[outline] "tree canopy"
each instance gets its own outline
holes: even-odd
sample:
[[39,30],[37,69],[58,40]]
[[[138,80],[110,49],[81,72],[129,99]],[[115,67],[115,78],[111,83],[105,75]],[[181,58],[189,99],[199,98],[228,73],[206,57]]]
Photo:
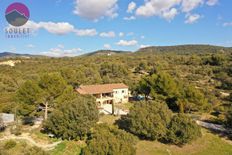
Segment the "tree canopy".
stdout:
[[88,140],[87,141],[87,146],[82,150],[82,154],[85,155],[134,155],[135,153],[135,145],[137,141],[137,139],[132,135],[122,130],[118,129],[115,127],[111,127],[104,124],[100,124],[95,127],[92,132]]
[[75,140],[84,139],[89,132],[90,130],[95,124],[98,120],[98,110],[96,106],[95,102],[93,98],[89,96],[85,97],[81,96],[77,96],[76,98],[72,100],[68,100],[57,106],[51,114],[47,121],[45,121],[44,125],[44,129],[47,133],[51,133],[55,135],[56,137],[70,140],[74,139]]
[[168,142],[178,145],[182,145],[190,142],[196,139],[201,136],[201,130],[199,126],[190,118],[187,116],[183,114],[178,114],[174,116],[173,117],[168,127],[167,138]]
[[30,115],[34,113],[38,107],[38,105],[42,104],[45,108],[45,119],[47,119],[48,109],[50,107],[54,107],[55,101],[55,100],[63,94],[68,87],[67,83],[65,81],[60,74],[56,73],[49,73],[42,75],[38,80],[30,81],[32,80],[27,81],[21,86],[17,92],[16,97],[16,102],[19,102],[21,105],[19,110],[22,115],[26,116]]
[[184,84],[180,82],[178,82],[174,79],[167,73],[161,72],[159,72],[145,77],[140,81],[138,86],[137,89],[138,92],[144,94],[147,99],[149,95],[151,97],[154,99],[158,99],[165,100],[168,105],[173,111],[186,112],[201,110],[205,110],[206,109],[210,106],[207,102],[207,100],[202,92],[194,87],[194,86],[188,84]]
[[148,101],[146,102],[139,102],[134,105],[130,110],[129,114],[117,122],[120,128],[126,129],[128,131],[138,136],[143,139],[157,140],[162,139],[165,137],[167,131],[167,127],[171,119],[172,113],[169,109],[165,103],[158,101]]

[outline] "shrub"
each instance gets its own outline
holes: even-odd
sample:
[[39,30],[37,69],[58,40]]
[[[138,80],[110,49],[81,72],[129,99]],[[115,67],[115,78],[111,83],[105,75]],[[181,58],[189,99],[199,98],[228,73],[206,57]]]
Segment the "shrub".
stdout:
[[166,103],[157,101],[150,101],[146,102],[141,102],[135,103],[133,107],[130,109],[130,113],[126,116],[116,122],[119,126],[119,127],[124,129],[138,136],[142,139],[146,139],[155,140],[163,139],[165,136],[167,131],[167,127],[171,119],[172,112],[167,107]]
[[201,132],[200,128],[191,118],[186,116],[187,115],[181,114],[180,114],[173,116],[173,117],[168,128],[169,129],[167,133],[167,138],[168,142],[178,145],[182,145],[191,142],[191,141],[196,139],[201,136]]
[[101,124],[96,127],[91,134],[89,138],[89,140],[87,140],[87,147],[85,147],[82,151],[82,155],[101,155],[99,154],[106,155],[134,155],[136,150],[135,151],[136,138],[130,134],[122,130],[118,129],[114,127],[110,127],[105,124]]
[[35,122],[35,118],[33,117],[29,117],[27,116],[22,119],[23,123],[23,125],[28,125],[33,126]]
[[8,150],[13,148],[18,144],[13,140],[8,140],[4,145],[4,149]]
[[69,140],[76,140],[83,139],[89,131],[95,124],[98,120],[98,110],[95,103],[94,99],[90,97],[86,97],[78,96],[77,98],[71,101],[67,101],[60,105],[53,111],[51,115],[48,119],[44,124],[44,128],[47,133],[51,133],[55,135],[57,138],[61,138]]

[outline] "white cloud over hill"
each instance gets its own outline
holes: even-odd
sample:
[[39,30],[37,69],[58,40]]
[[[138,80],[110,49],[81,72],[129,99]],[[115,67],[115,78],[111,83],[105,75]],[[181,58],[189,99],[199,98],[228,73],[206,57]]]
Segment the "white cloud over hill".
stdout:
[[[52,22],[38,22],[38,23],[33,21],[29,21],[21,28],[30,28],[32,32],[38,31],[39,29],[43,29],[50,33],[58,35],[64,35],[69,33],[73,33],[77,35],[78,36],[96,36],[98,34],[96,30],[97,29],[80,29],[76,28],[71,24],[67,22],[56,22],[58,23]],[[10,26],[8,27],[12,27],[14,26]]]
[[130,41],[125,40],[121,40],[115,44],[119,45],[117,46],[133,46],[138,44],[137,40],[128,40]]
[[118,16],[117,12],[116,12],[118,8],[117,1],[117,0],[81,0],[75,0],[75,5],[74,14],[78,15],[78,16],[86,18],[90,20],[98,20],[98,19],[106,16],[107,17],[114,18]]

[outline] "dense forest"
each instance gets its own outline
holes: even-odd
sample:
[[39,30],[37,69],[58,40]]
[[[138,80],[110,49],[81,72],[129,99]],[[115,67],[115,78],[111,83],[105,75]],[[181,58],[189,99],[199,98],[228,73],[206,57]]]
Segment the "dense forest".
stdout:
[[[123,82],[128,85],[133,93],[140,93],[137,91],[139,83],[140,83],[154,74],[163,74],[161,78],[166,78],[174,83],[175,87],[181,87],[180,85],[186,86],[187,85],[195,90],[192,91],[199,91],[209,103],[210,109],[222,113],[226,111],[230,105],[230,96],[226,93],[231,93],[232,81],[232,58],[231,54],[232,50],[230,48],[201,45],[188,45],[184,46],[162,47],[155,47],[145,48],[133,53],[128,52],[124,53],[123,52],[101,51],[101,54],[97,53],[71,58],[43,58],[38,57],[26,58],[14,57],[13,59],[22,60],[14,67],[4,66],[0,66],[0,91],[1,95],[0,102],[0,111],[5,112],[14,112],[15,102],[15,93],[25,81],[38,79],[42,74],[51,72],[58,73],[65,79],[67,83],[71,85],[75,88],[79,85],[105,83],[110,83]],[[2,58],[1,61],[4,61],[11,58]],[[111,55],[106,54],[110,52],[115,53]]]
[[[43,103],[56,102],[58,106],[51,106],[54,110],[48,119],[44,126],[47,131],[56,131],[54,135],[68,139],[85,139],[86,134],[92,132],[92,139],[87,140],[88,147],[83,150],[82,154],[90,154],[97,151],[101,153],[102,150],[95,150],[94,146],[99,139],[101,139],[99,130],[104,131],[105,134],[113,139],[108,140],[119,145],[125,144],[127,140],[132,139],[136,142],[136,138],[128,136],[127,132],[131,133],[143,139],[154,140],[171,143],[178,145],[182,145],[192,140],[201,135],[198,127],[186,116],[182,113],[189,114],[194,113],[201,114],[205,113],[215,116],[207,121],[231,127],[232,87],[232,48],[204,45],[184,45],[182,46],[154,47],[143,48],[135,52],[107,51],[98,51],[93,53],[75,57],[54,58],[35,56],[30,58],[17,56],[11,57],[2,57],[0,61],[13,60],[21,60],[14,67],[6,66],[0,66],[0,112],[9,113],[13,113],[20,117],[31,116],[41,116],[44,114],[35,110],[35,107],[30,104],[36,102]],[[91,105],[91,97],[84,98],[80,96],[76,98],[73,90],[80,85],[93,84],[119,83],[120,82],[127,84],[133,96],[142,95],[145,97],[145,102],[135,102],[128,115],[122,118],[116,122],[117,126],[125,131],[112,127],[97,126],[94,131],[90,130],[98,120],[97,112],[93,110],[94,105]],[[61,120],[65,118],[72,120],[72,118],[81,117],[85,118],[85,113],[90,113],[91,110],[91,116],[97,117],[89,117],[85,127],[80,125],[79,130],[84,132],[73,134],[71,130],[64,134],[62,129],[52,128],[56,126],[56,120]],[[177,131],[180,124],[190,124],[191,127],[184,129],[183,134],[184,139],[177,136]],[[156,121],[161,123],[155,126],[151,125],[141,129],[142,124],[145,122],[150,125],[145,119],[152,120],[161,119]],[[133,154],[135,151],[132,145],[127,148],[122,148],[123,152],[118,149],[118,153]],[[80,103],[79,106],[89,105],[89,109],[79,109],[75,103]],[[75,128],[68,122],[65,126],[70,129]],[[70,100],[69,106],[65,106],[61,103],[69,102],[65,100]],[[80,115],[76,116],[73,107],[75,107]],[[48,82],[53,80],[57,87],[50,86],[52,82]],[[65,112],[74,114],[72,116],[66,115]],[[124,139],[119,140],[121,135]],[[184,133],[195,133],[188,135]],[[41,100],[41,93],[44,98]],[[119,139],[115,141],[114,137]],[[107,147],[111,148],[109,143]],[[144,115],[147,112],[148,116]],[[27,97],[25,100],[25,93]],[[144,114],[140,113],[142,110]]]

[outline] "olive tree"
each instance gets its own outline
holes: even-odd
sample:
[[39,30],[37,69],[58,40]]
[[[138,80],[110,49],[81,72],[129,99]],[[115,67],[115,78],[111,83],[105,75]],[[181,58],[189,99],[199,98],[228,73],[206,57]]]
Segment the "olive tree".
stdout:
[[75,139],[74,140],[84,139],[89,132],[90,130],[95,124],[98,120],[98,111],[97,107],[93,98],[89,96],[85,97],[81,96],[77,96],[76,99],[59,104],[52,112],[50,116],[47,121],[44,122],[44,129],[47,133],[51,133],[55,135],[57,138],[61,138],[69,140]]
[[162,139],[165,137],[167,131],[167,127],[171,119],[172,113],[169,109],[165,102],[158,101],[149,101],[145,102],[141,102],[135,103],[133,107],[130,110],[129,114],[117,122],[120,128],[126,129],[128,131],[134,134],[143,139],[157,140]]
[[201,136],[201,130],[199,126],[189,117],[184,114],[178,114],[174,116],[173,117],[171,121],[169,126],[168,127],[167,138],[168,142],[178,145],[182,145],[190,142],[196,139]]
[[126,132],[115,127],[111,127],[104,124],[103,124],[96,126],[93,130],[88,140],[87,141],[87,147],[86,147],[82,150],[82,154],[85,155],[100,155],[98,154],[105,155],[134,155],[136,150],[135,147],[137,140],[134,136]]

